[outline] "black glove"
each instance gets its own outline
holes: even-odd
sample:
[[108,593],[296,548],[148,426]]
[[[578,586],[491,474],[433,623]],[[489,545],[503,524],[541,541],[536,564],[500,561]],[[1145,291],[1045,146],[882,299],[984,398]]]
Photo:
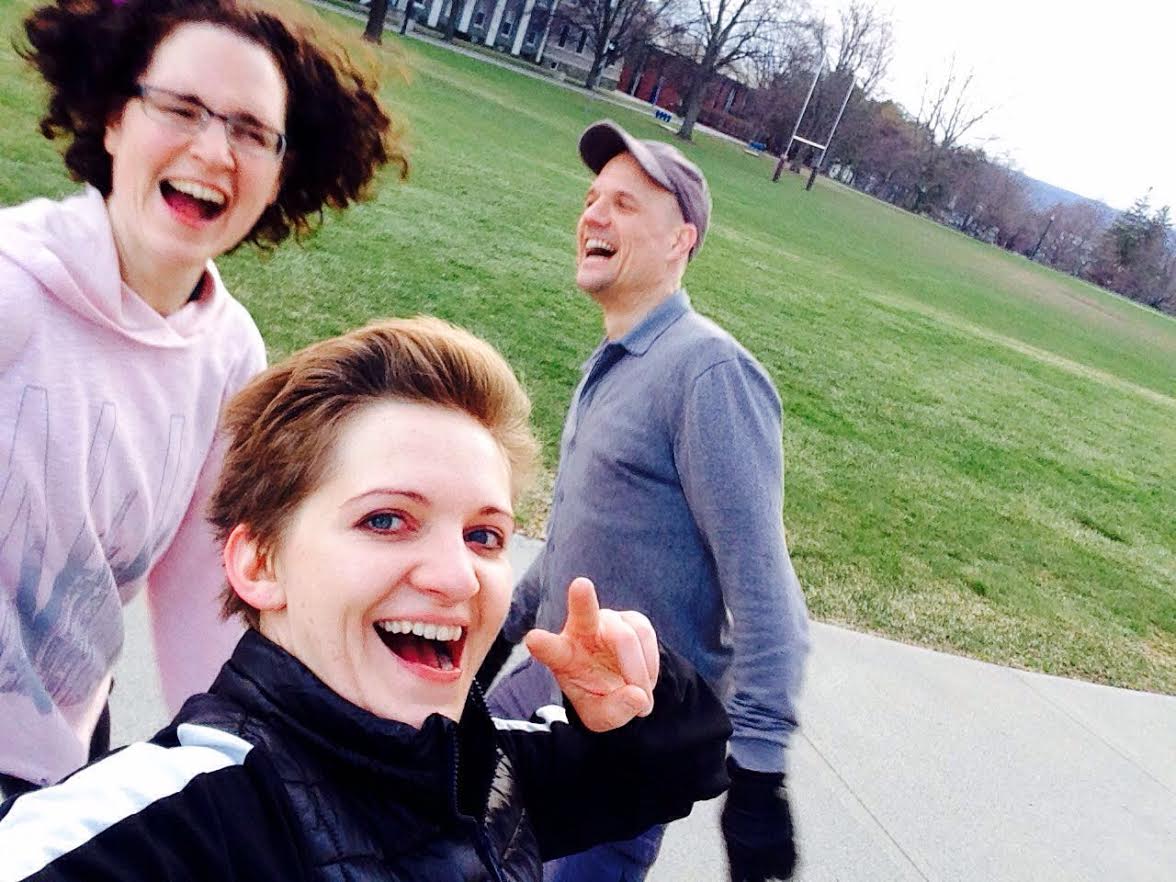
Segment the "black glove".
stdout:
[[783,773],[764,773],[745,770],[728,757],[727,768],[731,782],[721,817],[721,828],[725,839],[732,882],[764,882],[790,879],[795,866],[796,856],[792,823]]
[[480,668],[475,675],[475,679],[484,692],[489,690],[490,686],[508,659],[516,644],[512,643],[500,632],[496,638]]

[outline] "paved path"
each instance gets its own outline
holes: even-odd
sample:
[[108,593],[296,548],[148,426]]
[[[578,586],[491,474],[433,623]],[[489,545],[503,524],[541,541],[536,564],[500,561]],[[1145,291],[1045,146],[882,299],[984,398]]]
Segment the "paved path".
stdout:
[[[790,781],[803,861],[798,880],[813,882],[1155,882],[1176,878],[1176,699],[1022,672],[902,644],[817,623],[801,710],[803,727],[792,748]],[[118,670],[112,710],[116,743],[146,736],[166,721],[155,680],[143,608],[137,603],[131,607],[127,651]],[[718,802],[697,805],[693,816],[672,826],[650,882],[720,882],[725,868],[717,824]],[[524,539],[511,547],[518,572],[535,555],[540,543]]]

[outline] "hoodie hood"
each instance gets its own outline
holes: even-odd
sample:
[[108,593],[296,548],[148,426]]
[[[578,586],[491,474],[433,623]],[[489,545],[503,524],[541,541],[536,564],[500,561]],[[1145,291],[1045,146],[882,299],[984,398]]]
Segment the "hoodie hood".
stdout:
[[35,279],[54,298],[86,320],[115,331],[142,344],[168,348],[188,346],[207,329],[216,327],[219,315],[231,302],[211,261],[207,265],[203,292],[199,298],[164,318],[121,280],[118,256],[104,198],[95,188],[87,186],[81,194],[59,201],[42,198],[0,210],[0,253]]

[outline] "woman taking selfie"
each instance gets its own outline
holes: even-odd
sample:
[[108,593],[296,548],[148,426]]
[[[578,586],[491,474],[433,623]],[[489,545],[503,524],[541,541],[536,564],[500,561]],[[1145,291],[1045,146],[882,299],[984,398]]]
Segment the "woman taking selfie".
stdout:
[[165,695],[173,712],[188,695],[206,688],[241,632],[217,619],[215,597],[223,576],[202,512],[221,463],[214,436],[219,411],[232,394],[265,365],[264,347],[254,321],[224,287],[212,261],[246,241],[266,248],[312,228],[325,207],[343,208],[361,196],[382,164],[406,164],[371,84],[346,57],[268,6],[244,0],[59,0],[28,15],[22,53],[47,85],[48,103],[40,131],[65,142],[64,164],[85,190],[61,201],[38,199],[0,211],[0,307],[6,319],[0,342],[0,511],[0,797],[58,780],[107,747],[111,670],[123,644],[122,606],[145,588]]
[[0,805],[0,878],[7,880],[424,880],[428,882],[539,881],[542,862],[688,814],[693,802],[722,792],[728,723],[718,699],[684,661],[659,648],[649,620],[637,613],[599,609],[592,583],[578,578],[569,587],[569,616],[560,634],[532,630],[525,640],[533,656],[551,669],[564,694],[564,704],[541,709],[538,721],[491,719],[474,678],[509,608],[512,580],[507,548],[514,527],[513,509],[534,456],[526,396],[501,356],[479,339],[435,319],[387,321],[311,347],[255,379],[228,405],[226,427],[230,442],[210,513],[224,547],[226,612],[243,617],[249,628],[208,693],[190,698],[172,724],[149,742],[132,745],[88,766],[57,785]]

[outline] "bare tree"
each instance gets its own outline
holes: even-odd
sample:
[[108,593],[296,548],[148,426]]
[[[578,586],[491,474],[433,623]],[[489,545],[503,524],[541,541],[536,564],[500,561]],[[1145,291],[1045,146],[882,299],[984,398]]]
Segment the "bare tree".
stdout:
[[1073,275],[1082,276],[1090,269],[1096,257],[1096,249],[1103,234],[1110,225],[1109,209],[1097,203],[1085,200],[1072,203],[1055,205],[1048,213],[1053,222],[1050,235],[1043,243],[1041,259],[1055,268]]
[[588,33],[594,57],[584,87],[591,90],[597,86],[604,70],[642,43],[664,36],[681,27],[681,23],[673,13],[679,0],[579,0],[564,7],[559,16]]
[[762,40],[784,21],[788,4],[773,0],[694,0],[697,9],[686,26],[686,32],[694,47],[694,67],[683,103],[685,108],[684,119],[677,136],[689,141],[701,110],[703,94],[707,85],[718,73],[752,57],[762,49]]
[[971,130],[994,110],[993,106],[977,108],[970,93],[975,76],[973,69],[961,74],[956,68],[956,59],[953,54],[944,78],[938,86],[932,86],[930,77],[925,79],[917,122],[930,133],[939,147],[946,152],[952,150],[964,135]]
[[443,35],[443,39],[447,42],[452,42],[456,34],[457,25],[468,4],[475,0],[450,0],[446,26]]
[[838,158],[848,161],[854,168],[854,183],[865,191],[895,205],[910,207],[917,191],[922,156],[925,151],[926,133],[913,120],[901,106],[892,101],[878,102],[866,99],[855,113],[847,117],[845,133],[839,143]]
[[854,0],[840,12],[838,33],[832,44],[837,49],[833,64],[833,71],[839,73],[851,72],[863,97],[869,97],[885,77],[893,58],[894,40],[891,20],[888,14],[879,10],[876,5],[865,0]]
[[805,12],[798,4],[795,15],[759,37],[757,52],[741,66],[741,75],[756,92],[752,111],[770,149],[777,153],[788,144],[788,133],[800,122],[799,134],[822,142],[830,134],[852,80],[854,87],[838,128],[837,147],[829,156],[843,162],[851,162],[869,136],[871,112],[868,106],[870,95],[886,75],[894,52],[891,17],[866,0],[853,0],[834,24]]
[[760,49],[748,58],[740,71],[751,92],[743,113],[759,133],[756,140],[764,141],[771,152],[780,152],[786,142],[788,134],[799,115],[815,70],[823,63],[819,21],[797,22],[771,30],[760,37]]
[[983,198],[976,211],[976,224],[990,231],[992,242],[1008,250],[1026,253],[1040,237],[1040,233],[1047,219],[1032,210],[1026,197],[1024,178],[1014,170],[1000,163],[987,162],[982,166],[980,177],[983,188]]
[[383,30],[387,12],[388,0],[371,0],[366,24],[362,39],[378,44],[381,43]]
[[993,106],[976,107],[971,93],[974,80],[974,71],[961,72],[957,70],[956,60],[953,55],[943,79],[938,85],[932,85],[930,77],[926,78],[916,123],[926,134],[917,195],[911,210],[918,212],[925,211],[943,199],[947,192],[944,171],[950,157],[964,136],[993,111]]

